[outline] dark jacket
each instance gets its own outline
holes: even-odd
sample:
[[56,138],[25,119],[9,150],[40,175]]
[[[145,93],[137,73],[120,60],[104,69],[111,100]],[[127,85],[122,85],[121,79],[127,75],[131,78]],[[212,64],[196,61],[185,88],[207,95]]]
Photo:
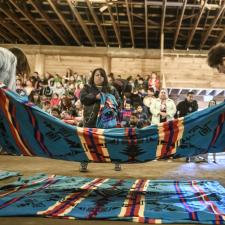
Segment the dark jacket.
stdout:
[[177,111],[176,115],[177,119],[179,117],[183,117],[189,114],[198,110],[198,104],[196,100],[191,101],[193,102],[188,102],[186,98],[185,100],[178,103],[177,107]]
[[[96,122],[100,106],[100,100],[98,99],[96,99],[96,97],[100,92],[100,91],[97,87],[88,85],[85,85],[83,89],[81,90],[80,95],[80,100],[83,105],[84,105],[83,118],[83,126],[85,127],[92,128],[96,127]],[[114,87],[110,87],[110,93],[114,95],[118,103],[119,105],[120,103],[120,98],[118,93]]]

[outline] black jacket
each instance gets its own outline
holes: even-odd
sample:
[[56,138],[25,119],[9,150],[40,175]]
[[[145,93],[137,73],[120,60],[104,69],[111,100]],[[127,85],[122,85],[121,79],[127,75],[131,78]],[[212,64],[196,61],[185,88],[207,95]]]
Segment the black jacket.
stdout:
[[[96,99],[96,94],[97,96],[100,92],[98,88],[94,86],[86,85],[85,85],[80,94],[80,100],[83,105],[84,105],[83,118],[83,123],[84,127],[92,128],[96,127],[96,122],[100,106],[100,100],[98,99]],[[120,98],[118,93],[114,87],[110,87],[110,93],[114,95],[118,103],[119,105],[120,103]]]
[[179,118],[177,117],[182,117],[187,115],[198,110],[198,104],[196,100],[191,101],[193,102],[188,102],[186,98],[184,101],[179,102],[177,106],[177,110],[176,117]]

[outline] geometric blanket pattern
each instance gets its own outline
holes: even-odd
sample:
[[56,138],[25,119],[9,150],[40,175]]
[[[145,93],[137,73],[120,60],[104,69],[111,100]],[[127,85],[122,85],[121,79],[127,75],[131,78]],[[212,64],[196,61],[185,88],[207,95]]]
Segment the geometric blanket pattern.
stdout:
[[91,178],[38,175],[25,179],[0,187],[0,216],[28,216],[51,217],[55,218],[92,220],[96,219],[105,220],[118,220],[129,221],[153,224],[168,223],[183,223],[206,224],[225,224],[225,189],[216,181],[193,180],[187,181],[154,180],[136,179],[125,180],[121,179]]
[[21,174],[19,172],[15,172],[5,171],[0,170],[0,180],[1,180],[11,177],[18,176]]
[[225,152],[225,103],[220,104],[178,119],[156,125],[149,126],[141,129],[133,128],[124,128],[102,129],[77,127],[66,124],[62,121],[46,113],[30,102],[28,102],[2,85],[0,87],[0,145],[9,153],[17,155],[46,157],[50,158],[81,162],[81,161],[92,162],[105,162],[136,163],[150,161],[156,159],[171,157],[176,158],[197,155],[203,153]]

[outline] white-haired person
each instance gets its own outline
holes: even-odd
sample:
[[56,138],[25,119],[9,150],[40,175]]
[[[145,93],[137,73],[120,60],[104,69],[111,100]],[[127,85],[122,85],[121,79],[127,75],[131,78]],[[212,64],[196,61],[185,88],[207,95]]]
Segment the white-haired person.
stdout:
[[4,83],[8,88],[14,91],[16,90],[16,71],[17,59],[15,55],[11,52],[5,48],[0,47],[0,82]]
[[155,99],[152,104],[150,109],[152,114],[152,120],[151,124],[158,124],[162,122],[167,122],[165,121],[173,120],[176,112],[176,106],[173,100],[168,97],[168,94],[166,89],[161,89],[159,93],[159,98]]
[[[0,82],[1,82],[7,86],[10,89],[14,91],[16,90],[16,71],[17,59],[14,55],[13,53],[12,53],[8,50],[4,48],[0,47]],[[0,152],[3,152],[3,150],[1,146],[0,147]]]

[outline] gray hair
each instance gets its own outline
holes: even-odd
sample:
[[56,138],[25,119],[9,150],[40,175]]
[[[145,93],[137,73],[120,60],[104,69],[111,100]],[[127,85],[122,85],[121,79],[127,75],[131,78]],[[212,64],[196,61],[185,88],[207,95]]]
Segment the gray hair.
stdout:
[[16,70],[17,60],[13,53],[12,53],[8,50],[4,48],[0,47],[0,81],[4,83],[8,88],[14,91],[15,91],[16,87]]

